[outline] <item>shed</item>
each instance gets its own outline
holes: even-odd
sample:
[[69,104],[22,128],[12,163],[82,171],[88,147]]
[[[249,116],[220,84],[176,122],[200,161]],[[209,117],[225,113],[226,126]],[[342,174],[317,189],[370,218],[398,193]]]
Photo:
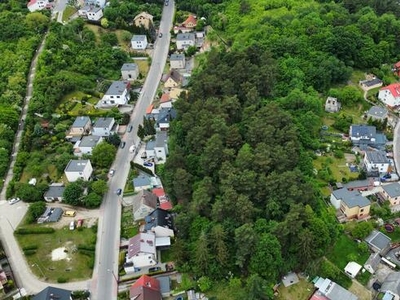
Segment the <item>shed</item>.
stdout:
[[381,257],[379,253],[374,253],[372,254],[371,254],[366,262],[365,261],[364,267],[369,273],[374,274],[378,267],[381,260]]
[[349,262],[344,269],[345,273],[352,278],[355,278],[359,272],[361,270],[362,266],[355,262]]
[[380,254],[385,254],[390,247],[391,240],[392,239],[381,232],[376,230],[373,230],[372,232],[365,240],[371,249],[375,252],[382,253]]

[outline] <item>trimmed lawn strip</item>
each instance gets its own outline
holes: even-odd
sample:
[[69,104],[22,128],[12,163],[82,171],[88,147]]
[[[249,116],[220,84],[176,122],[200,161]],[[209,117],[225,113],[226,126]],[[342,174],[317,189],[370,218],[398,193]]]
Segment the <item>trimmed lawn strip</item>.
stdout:
[[301,278],[299,282],[299,283],[293,285],[288,287],[284,287],[283,285],[280,285],[278,290],[279,292],[279,296],[275,299],[282,300],[291,300],[295,299],[300,300],[307,300],[311,296],[314,291],[314,289],[313,284],[305,279]]
[[133,220],[133,210],[131,206],[127,206],[129,207],[123,207],[122,211],[121,222],[121,237],[127,239],[128,239],[134,236],[139,232],[139,228],[138,224],[135,224]]
[[69,18],[78,11],[77,10],[77,9],[71,6],[67,5],[65,8],[65,10],[63,12],[62,21],[65,22],[69,21]]

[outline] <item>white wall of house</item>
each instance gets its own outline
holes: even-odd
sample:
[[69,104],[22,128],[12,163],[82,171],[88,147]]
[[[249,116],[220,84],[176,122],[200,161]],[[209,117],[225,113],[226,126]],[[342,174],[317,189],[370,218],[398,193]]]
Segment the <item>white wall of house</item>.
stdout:
[[341,200],[340,199],[336,199],[336,197],[332,194],[331,193],[330,199],[330,203],[337,209],[339,209],[341,204]]
[[386,89],[383,89],[379,91],[378,98],[381,101],[385,104],[391,107],[399,106],[400,104],[400,97],[394,97],[390,90]]
[[121,95],[104,95],[102,99],[103,104],[114,105],[123,105],[127,104],[130,99],[130,95],[128,90],[126,88]]
[[104,136],[109,136],[114,133],[112,129],[113,129],[115,122],[116,121],[112,121],[108,127],[98,127],[94,126],[92,130],[92,135],[97,136],[106,137]]
[[65,174],[69,182],[74,182],[78,180],[78,179],[82,179],[86,181],[88,181],[92,175],[93,169],[91,164],[90,161],[87,162],[82,172],[73,171],[75,172],[66,171]]
[[47,1],[49,0],[38,0],[36,1],[31,3],[30,5],[28,2],[28,8],[30,12],[34,12],[35,11],[44,9],[49,2]]
[[87,12],[87,16],[88,20],[97,21],[99,21],[103,16],[103,11],[100,9],[96,11],[91,11]]
[[144,39],[146,40],[140,41],[131,40],[131,45],[132,49],[137,50],[145,50],[148,44],[147,39],[148,38]]
[[122,79],[125,80],[136,80],[139,74],[138,68],[134,70],[125,70],[121,71]]
[[177,40],[176,42],[177,48],[178,50],[185,49],[191,46],[194,46],[195,44],[195,40]]
[[387,163],[375,163],[368,160],[366,156],[365,156],[364,160],[364,164],[366,168],[367,171],[370,172],[377,170],[381,173],[387,173],[390,165],[389,166],[389,162]]

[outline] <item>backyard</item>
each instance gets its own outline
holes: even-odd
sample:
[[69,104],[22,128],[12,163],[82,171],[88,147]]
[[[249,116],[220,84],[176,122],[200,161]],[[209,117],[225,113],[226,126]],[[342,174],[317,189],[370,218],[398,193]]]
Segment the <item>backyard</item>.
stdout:
[[314,289],[313,284],[305,279],[300,279],[299,283],[286,287],[284,285],[280,285],[278,291],[279,293],[276,299],[281,300],[291,300],[295,299],[300,300],[307,300],[311,296],[314,291]]
[[121,238],[129,239],[130,238],[136,235],[139,231],[138,224],[135,224],[133,220],[133,211],[132,206],[127,206],[129,207],[123,207],[122,211],[121,222]]

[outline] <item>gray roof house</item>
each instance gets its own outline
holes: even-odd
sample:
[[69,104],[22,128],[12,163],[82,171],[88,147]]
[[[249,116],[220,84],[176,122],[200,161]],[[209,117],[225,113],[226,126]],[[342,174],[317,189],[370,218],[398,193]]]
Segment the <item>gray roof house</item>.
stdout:
[[98,145],[102,140],[101,136],[90,135],[88,136],[83,136],[81,140],[76,142],[74,146],[74,155],[81,157],[84,154],[88,154],[89,156],[92,152],[94,147]]
[[[358,300],[358,297],[353,294],[349,291],[345,289],[341,286],[334,282],[329,279],[320,278],[315,282],[314,286],[319,290],[317,291],[316,292],[317,296],[321,296],[321,295],[326,297],[330,300]],[[314,297],[318,299],[320,298]]]
[[356,125],[352,124],[349,131],[350,138],[353,144],[359,146],[362,151],[368,148],[366,147],[371,147],[383,150],[387,141],[386,135],[377,132],[375,126],[361,125]]
[[369,216],[370,208],[370,201],[365,197],[357,190],[350,191],[345,188],[335,190],[331,193],[330,200],[331,204],[337,209],[339,221],[342,222],[352,219],[361,219],[365,218]]
[[69,182],[73,182],[79,180],[77,179],[89,180],[92,174],[93,170],[90,160],[70,160],[64,171],[65,174]]
[[148,42],[147,40],[147,36],[145,35],[134,35],[131,40],[131,45],[132,49],[137,50],[145,50],[147,46]]
[[395,272],[391,273],[387,276],[382,284],[381,289],[382,292],[389,292],[398,297],[400,297],[400,272]]
[[177,34],[176,41],[177,48],[178,50],[183,49],[185,49],[191,46],[195,46],[195,34],[193,33],[179,33],[181,34]]
[[74,137],[79,137],[90,132],[91,124],[91,119],[87,116],[77,116],[75,120],[70,129],[66,137],[66,138],[71,139]]
[[373,251],[379,253],[383,255],[385,255],[388,250],[389,250],[391,241],[391,238],[387,236],[381,232],[376,230],[373,230],[371,234],[367,237],[365,239],[366,242]]
[[71,291],[54,287],[49,286],[37,294],[31,299],[34,300],[56,300],[54,299],[61,300],[70,300],[71,298]]
[[388,117],[388,111],[386,108],[378,106],[373,106],[368,110],[367,115],[368,120],[370,118],[373,120],[377,120],[382,121],[386,118]]
[[147,190],[142,190],[135,196],[135,200],[133,206],[134,221],[140,220],[145,218],[145,217],[156,209],[158,197],[149,191]]
[[374,274],[378,267],[381,260],[381,257],[379,253],[372,253],[366,262],[365,261],[364,267],[369,273]]
[[121,68],[121,75],[123,80],[136,80],[139,75],[139,68],[137,64],[135,63],[124,63],[122,67]]
[[379,151],[372,151],[366,150],[368,151],[365,151],[364,161],[364,166],[367,172],[368,176],[378,176],[383,173],[387,173],[391,164],[387,156],[385,151],[377,150]]
[[382,188],[385,193],[390,197],[392,198],[399,197],[400,195],[400,184],[399,182],[396,182],[385,185],[382,185]]
[[149,189],[153,186],[151,186],[151,181],[149,176],[142,174],[137,177],[133,179],[133,184],[135,191],[137,191]]
[[116,124],[115,119],[111,117],[105,117],[101,118],[98,118],[93,125],[92,134],[92,135],[97,136],[101,136],[105,137],[111,135],[117,130],[114,128]]
[[49,202],[56,201],[60,201],[60,203],[63,199],[63,195],[65,188],[66,187],[62,184],[58,183],[59,184],[52,184],[50,185],[48,190],[44,193],[44,197],[45,201]]
[[185,55],[183,54],[171,54],[170,59],[170,65],[171,69],[184,69],[185,67]]

